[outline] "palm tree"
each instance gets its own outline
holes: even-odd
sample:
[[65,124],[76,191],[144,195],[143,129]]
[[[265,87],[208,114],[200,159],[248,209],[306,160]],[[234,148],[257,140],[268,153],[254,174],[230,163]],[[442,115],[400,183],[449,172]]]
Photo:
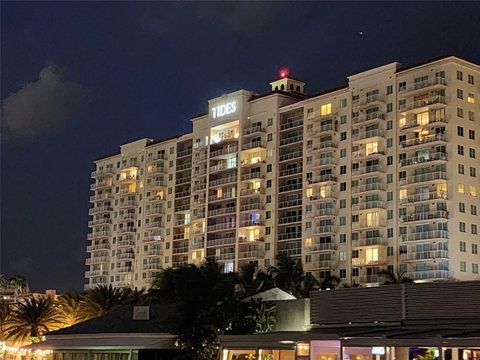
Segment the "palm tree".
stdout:
[[320,289],[323,290],[330,289],[334,289],[338,287],[341,282],[341,279],[338,277],[334,275],[328,275],[324,278],[323,278],[319,286]]
[[276,258],[276,266],[269,266],[268,272],[272,277],[276,286],[298,298],[303,297],[304,293],[302,287],[305,277],[301,261],[295,259],[285,254],[279,254]]
[[3,300],[0,300],[0,341],[4,341],[5,340],[4,331],[4,325],[8,318],[10,314],[10,306],[8,302]]
[[75,291],[62,294],[57,300],[57,311],[59,315],[60,320],[64,326],[70,326],[87,319],[87,317],[83,310],[83,300],[82,295]]
[[406,271],[400,272],[398,269],[395,273],[393,270],[381,270],[376,274],[379,276],[386,278],[386,281],[382,284],[386,285],[395,284],[414,283],[414,280],[405,275],[408,273]]
[[270,275],[261,269],[257,269],[257,266],[253,262],[249,262],[241,267],[238,275],[243,289],[243,295],[248,296],[259,292],[272,287],[272,279]]
[[50,297],[32,297],[24,300],[13,305],[9,318],[5,322],[5,336],[12,340],[22,342],[28,341],[35,342],[39,341],[41,335],[53,330],[60,329],[60,324],[59,317],[56,311],[54,300]]
[[113,288],[111,284],[107,286],[103,285],[98,286],[95,288],[86,290],[83,297],[81,308],[82,315],[88,318],[98,317],[106,314],[120,307],[129,303],[132,295],[132,290],[128,288],[125,289]]
[[17,296],[24,293],[29,291],[28,286],[26,279],[22,276],[18,275],[16,275],[8,279],[9,286],[13,288],[15,296]]

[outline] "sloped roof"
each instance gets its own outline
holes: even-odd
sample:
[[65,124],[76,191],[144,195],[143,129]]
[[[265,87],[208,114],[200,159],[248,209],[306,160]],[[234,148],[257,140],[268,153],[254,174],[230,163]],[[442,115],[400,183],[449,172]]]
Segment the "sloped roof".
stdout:
[[174,312],[175,308],[173,305],[165,304],[152,304],[150,307],[150,315],[149,320],[133,320],[133,306],[130,305],[122,307],[106,315],[85,321],[72,326],[49,333],[48,335],[79,334],[124,333],[169,333],[169,319]]
[[264,302],[274,301],[289,300],[294,300],[297,298],[292,295],[284,291],[277,287],[270,289],[253,295],[245,298],[241,301],[243,302],[247,302],[251,300],[252,299],[259,299]]

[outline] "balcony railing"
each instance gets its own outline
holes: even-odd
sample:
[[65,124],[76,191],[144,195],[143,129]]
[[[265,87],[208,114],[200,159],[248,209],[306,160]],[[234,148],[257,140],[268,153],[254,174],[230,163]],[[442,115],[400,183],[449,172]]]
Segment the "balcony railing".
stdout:
[[399,111],[405,113],[409,111],[419,109],[433,105],[437,104],[446,105],[446,100],[445,96],[437,95],[421,100],[415,101],[406,104],[405,106],[399,107]]
[[262,226],[264,225],[264,221],[262,220],[243,220],[242,222],[241,220],[239,226],[242,227],[260,226]]
[[91,215],[104,212],[108,212],[113,211],[113,207],[111,206],[96,206],[96,207],[89,209],[89,215]]
[[225,237],[227,238],[217,239],[207,240],[207,247],[211,247],[224,246],[231,245],[235,244],[236,240],[235,237]]
[[238,152],[238,146],[229,146],[231,147],[224,148],[210,152],[210,158],[223,155],[230,154]]
[[417,233],[405,234],[401,235],[402,242],[403,241],[419,241],[423,240],[444,239],[448,239],[448,231],[444,230],[431,230],[433,231],[415,232]]
[[108,263],[110,260],[108,256],[97,256],[95,257],[87,258],[85,264],[88,265],[103,263]]
[[337,148],[338,146],[336,142],[329,140],[325,141],[322,141],[318,143],[313,145],[311,149],[313,151],[317,151],[334,148]]
[[299,135],[295,136],[287,137],[285,138],[280,140],[280,146],[282,146],[303,141],[303,135]]
[[243,251],[239,252],[238,257],[239,259],[258,258],[263,258],[265,254],[265,251],[259,249],[257,250]]
[[336,265],[336,261],[332,260],[322,260],[318,261],[314,261],[309,263],[305,263],[307,264],[305,265],[311,269],[334,269],[332,268]]
[[449,279],[452,277],[452,273],[450,271],[446,270],[426,270],[424,271],[420,271],[408,272],[407,275],[410,278],[414,280],[423,280],[444,279]]
[[103,243],[101,244],[91,245],[87,246],[87,252],[97,251],[108,250],[110,249],[110,244],[108,243]]
[[303,118],[298,118],[296,119],[290,119],[285,123],[280,125],[280,130],[284,130],[302,125],[303,125]]
[[279,161],[283,161],[300,158],[303,156],[302,151],[297,151],[288,153],[285,154],[281,154],[279,158]]
[[215,231],[229,229],[235,229],[236,227],[235,223],[218,223],[220,224],[209,225],[208,224],[207,229],[210,233],[210,231]]
[[279,186],[279,192],[281,193],[296,190],[301,190],[302,188],[302,183],[300,182],[295,184],[283,185]]
[[380,129],[371,129],[373,130],[364,131],[357,133],[353,134],[352,136],[352,140],[354,141],[358,141],[375,137],[385,137],[385,131],[384,131]]
[[236,207],[224,207],[226,208],[222,208],[211,210],[208,211],[208,216],[216,216],[226,214],[236,213]]
[[249,127],[244,129],[243,128],[242,135],[248,135],[255,134],[261,132],[266,132],[266,128],[261,126],[251,126],[253,127]]
[[431,181],[438,180],[447,180],[447,173],[443,171],[438,171],[434,172],[431,172],[419,175],[406,177],[407,178],[401,178],[399,182],[400,182],[401,185],[409,184],[413,184]]
[[423,124],[418,121],[410,121],[404,125],[400,127],[400,130],[403,131],[413,128],[420,127],[428,127],[429,125],[436,124],[442,125],[447,123],[446,119],[443,117],[437,117],[439,118],[431,117],[433,118],[429,118],[428,122],[427,122]]
[[302,204],[302,199],[290,199],[292,200],[288,200],[282,201],[278,203],[280,209],[281,208],[285,208],[290,207],[301,206]]
[[416,213],[409,215],[402,216],[402,221],[405,222],[424,221],[428,220],[443,219],[448,219],[449,215],[448,211],[433,211],[431,212],[424,212]]
[[278,224],[286,224],[300,222],[302,221],[302,215],[298,215],[294,216],[280,217],[278,219]]
[[400,199],[400,203],[402,204],[420,202],[424,201],[439,200],[446,200],[448,199],[447,192],[441,191],[435,191],[433,192],[416,194],[407,196],[406,198]]
[[265,194],[265,188],[259,188],[255,189],[242,189],[240,193],[242,197],[243,196],[258,195]]
[[380,183],[376,182],[378,183],[372,183],[359,185],[354,187],[352,187],[352,192],[355,193],[363,192],[376,191],[386,191],[386,184]]
[[264,210],[264,205],[260,203],[256,202],[257,203],[252,203],[241,205],[240,206],[240,211],[245,211],[260,210]]
[[[209,186],[212,187],[225,184],[237,182],[237,176],[229,176],[224,178],[213,180],[209,182]],[[199,184],[199,188],[203,189],[205,188],[205,184]]]
[[265,148],[266,144],[265,142],[261,141],[251,141],[253,142],[245,143],[242,146],[242,150],[247,150],[257,148]]
[[449,258],[448,251],[446,250],[431,250],[429,251],[417,251],[409,252],[405,254],[400,254],[400,260],[407,261],[427,260],[442,259],[447,259]]
[[386,205],[385,201],[379,200],[375,200],[371,201],[367,201],[352,205],[352,211],[357,211],[376,208],[385,209]]
[[352,175],[360,175],[377,172],[382,172],[383,174],[386,170],[385,166],[384,166],[380,164],[374,164],[376,165],[364,166],[352,169]]
[[297,167],[293,168],[285,169],[279,171],[279,175],[280,177],[293,175],[302,173],[302,167]]
[[334,243],[315,243],[317,244],[307,245],[305,247],[306,251],[309,252],[325,252],[334,251],[337,249],[337,245]]
[[285,233],[279,233],[277,237],[279,241],[289,240],[300,239],[302,238],[302,233],[300,232],[287,232]]
[[439,134],[434,134],[419,138],[412,139],[401,142],[400,144],[402,148],[417,146],[439,141],[443,142],[447,142],[446,135],[442,133],[437,133]]
[[327,165],[336,165],[337,163],[337,159],[333,157],[324,157],[326,158],[321,158],[313,161],[311,165],[312,168],[319,167]]
[[97,232],[89,233],[87,235],[87,240],[91,240],[93,239],[106,237],[110,237],[112,233],[110,232],[112,231],[95,231]]
[[409,158],[402,160],[401,161],[401,166],[409,166],[413,165],[422,164],[429,162],[442,160],[443,161],[447,161],[447,154],[443,152],[436,152],[438,153],[434,153],[427,155],[429,156],[424,156]]
[[368,237],[366,238],[360,238],[356,240],[352,240],[352,247],[359,247],[378,246],[386,246],[387,244],[387,239],[383,237]]
[[421,90],[429,88],[437,85],[441,85],[441,87],[446,86],[446,82],[444,78],[440,77],[436,77],[434,78],[419,82],[414,82],[413,84],[399,89],[399,93],[405,93],[405,94],[419,90]]
[[385,96],[384,96],[380,94],[376,94],[372,95],[366,96],[364,98],[354,101],[353,100],[353,105],[357,107],[369,106],[372,104],[379,102],[385,102]]
[[337,177],[331,174],[325,174],[321,175],[315,176],[311,178],[307,178],[308,183],[312,184],[316,183],[329,182],[335,182],[337,181]]

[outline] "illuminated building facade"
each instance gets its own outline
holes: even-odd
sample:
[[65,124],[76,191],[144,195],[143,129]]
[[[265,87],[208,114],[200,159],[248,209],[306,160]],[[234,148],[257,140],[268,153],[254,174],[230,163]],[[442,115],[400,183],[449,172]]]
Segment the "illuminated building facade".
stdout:
[[95,161],[91,215],[86,278],[86,287],[101,285],[147,287],[161,269],[214,258],[228,271],[237,270],[245,263],[254,262],[260,267],[272,266],[276,255],[282,253],[301,259],[306,270],[321,278],[331,275],[339,276],[344,282],[372,285],[383,281],[377,274],[380,269],[404,272],[415,280],[479,279],[480,173],[480,119],[479,102],[480,66],[449,55],[411,67],[393,63],[350,76],[347,85],[314,95],[305,95],[303,82],[290,77],[284,70],[279,79],[271,83],[272,91],[263,95],[241,90],[209,100],[209,112],[192,119],[192,133],[160,141],[144,139],[121,146],[120,152]]

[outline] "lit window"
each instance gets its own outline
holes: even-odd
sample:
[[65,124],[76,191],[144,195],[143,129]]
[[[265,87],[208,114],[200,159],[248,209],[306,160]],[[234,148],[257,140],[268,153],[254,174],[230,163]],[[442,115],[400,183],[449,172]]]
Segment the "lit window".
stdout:
[[406,125],[406,117],[401,117],[399,120],[399,127],[402,127]]
[[312,197],[313,195],[313,189],[311,188],[307,188],[306,191],[306,196],[308,197]]
[[370,227],[378,226],[379,222],[379,213],[377,212],[371,212],[366,214],[366,224],[369,228]]
[[470,195],[474,197],[478,196],[477,195],[477,190],[476,186],[472,185],[471,187],[470,185]]
[[217,190],[217,198],[221,198],[222,196],[223,190],[224,189],[220,188],[218,189]]
[[366,250],[366,261],[367,263],[374,262],[378,261],[378,248],[369,248],[367,249]]
[[474,94],[470,93],[469,92],[467,100],[469,104],[470,103],[473,104],[475,103],[475,99]]
[[378,151],[378,142],[373,142],[371,143],[367,143],[366,146],[366,154],[367,156],[373,153],[379,152]]
[[194,252],[192,254],[192,260],[195,260],[197,258],[197,254],[198,253]]
[[460,194],[464,194],[465,192],[465,188],[464,184],[458,184],[458,193]]
[[307,246],[311,246],[312,244],[312,239],[313,238],[309,237],[305,239],[305,245]]
[[330,103],[322,105],[321,106],[320,110],[321,116],[323,116],[331,114],[332,110],[332,104]]
[[401,189],[399,195],[400,199],[405,199],[407,196],[407,190],[405,189]]
[[416,115],[417,126],[418,125],[424,125],[428,124],[429,120],[429,115],[428,111],[426,112],[420,113]]

